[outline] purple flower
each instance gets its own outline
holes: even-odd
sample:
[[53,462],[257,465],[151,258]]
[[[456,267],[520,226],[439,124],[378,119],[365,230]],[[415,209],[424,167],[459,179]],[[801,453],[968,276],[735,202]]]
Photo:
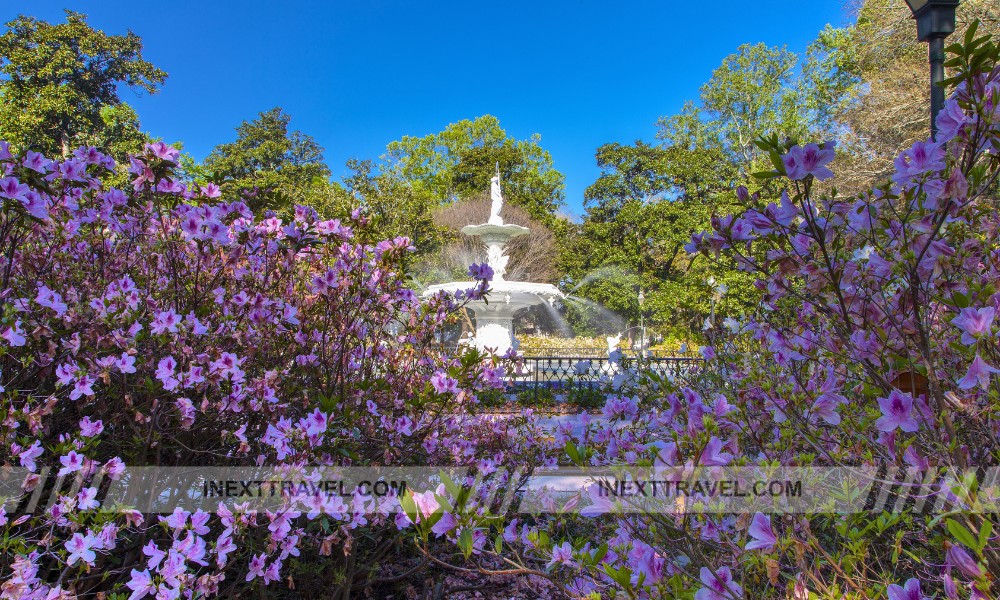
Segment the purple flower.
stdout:
[[22,451],[19,456],[19,464],[30,471],[34,471],[36,467],[35,460],[43,454],[43,449],[40,441],[36,440],[32,445]]
[[456,393],[458,390],[458,382],[441,371],[437,371],[430,379],[430,382],[434,390],[438,393]]
[[895,160],[896,173],[892,178],[895,183],[907,183],[915,177],[929,172],[942,170],[945,166],[945,153],[941,144],[930,141],[924,142],[918,141],[909,149],[901,153]]
[[91,421],[89,416],[85,416],[79,423],[82,437],[93,437],[98,435],[103,432],[104,428],[103,424],[101,420]]
[[952,98],[947,100],[937,116],[936,122],[938,131],[937,136],[937,140],[945,142],[954,138],[965,125],[969,122],[969,118],[959,105],[956,99]]
[[148,569],[141,571],[132,568],[130,580],[125,585],[133,592],[130,597],[132,599],[142,598],[148,595],[154,594],[157,586],[153,583],[152,578]]
[[884,432],[891,432],[898,428],[906,432],[915,432],[918,428],[918,424],[912,413],[913,398],[908,394],[894,389],[887,398],[877,398],[878,402],[883,415],[875,423],[877,430]]
[[473,279],[480,280],[484,280],[488,281],[493,279],[494,273],[493,269],[486,263],[478,264],[474,263],[469,266],[469,274]]
[[28,184],[22,184],[14,177],[7,178],[0,178],[0,198],[7,198],[12,200],[25,201],[25,195],[29,190]]
[[52,161],[46,158],[40,153],[32,151],[28,151],[22,162],[23,166],[27,168],[35,171],[44,175],[49,171],[52,164]]
[[161,141],[150,144],[146,144],[145,149],[156,157],[165,161],[176,162],[179,155],[179,151]]
[[249,582],[258,577],[264,577],[264,572],[266,560],[266,555],[262,553],[252,557],[249,566],[249,571],[246,577],[245,581]]
[[562,545],[553,547],[552,553],[552,557],[548,563],[546,568],[550,568],[556,564],[562,564],[571,567],[577,565],[573,560],[573,548],[569,542],[564,542]]
[[890,584],[887,589],[888,596],[889,600],[923,600],[924,596],[921,593],[920,581],[915,578],[909,578],[902,587],[896,584]]
[[55,312],[57,316],[61,316],[67,311],[67,306],[62,300],[61,295],[51,290],[42,284],[38,289],[38,293],[35,300],[40,306],[46,307],[51,309]]
[[10,346],[15,347],[23,346],[26,342],[25,333],[21,326],[21,320],[16,320],[13,326],[9,326],[0,331],[0,338],[3,338]]
[[100,502],[96,500],[97,489],[93,487],[87,487],[80,491],[77,497],[77,507],[82,510],[88,510],[96,508],[100,506]]
[[771,550],[778,541],[772,529],[770,517],[758,512],[754,516],[748,531],[753,540],[746,544],[745,549],[750,550],[760,549],[767,550]]
[[615,511],[615,506],[601,486],[594,482],[587,487],[587,491],[591,501],[589,505],[580,510],[580,515],[588,518],[597,517],[604,514]]
[[208,198],[217,198],[221,196],[221,191],[218,185],[214,183],[208,183],[207,185],[200,188],[201,194]]
[[985,362],[978,353],[977,353],[969,368],[967,373],[963,378],[958,381],[958,387],[963,390],[973,388],[979,385],[984,391],[988,390],[991,374],[1000,373],[1000,370],[996,369]]
[[990,335],[995,314],[995,307],[985,307],[980,309],[972,308],[965,308],[961,310],[959,315],[951,321],[955,325],[963,331],[961,340],[963,344],[968,345],[976,343],[976,337],[983,335]]
[[442,516],[438,521],[431,529],[432,532],[439,536],[444,535],[456,527],[458,524],[457,520],[453,514],[445,511]]
[[47,203],[44,196],[34,191],[28,191],[21,200],[23,207],[29,214],[38,219],[42,220],[46,220],[49,216]]
[[718,437],[712,436],[702,453],[699,462],[699,466],[721,466],[729,464],[733,457],[732,453],[722,452],[723,444]]
[[977,579],[984,574],[982,568],[968,552],[961,546],[952,544],[947,550],[946,557],[949,564],[956,567],[967,576],[973,579]]
[[95,539],[89,533],[85,536],[79,533],[75,533],[70,540],[66,542],[65,547],[69,553],[67,557],[67,564],[71,566],[81,560],[89,566],[93,566],[96,556],[93,550]]
[[825,180],[834,175],[825,165],[832,161],[835,156],[832,144],[828,143],[821,148],[815,142],[802,147],[797,145],[792,147],[786,155],[782,156],[781,160],[785,167],[787,176],[793,180],[800,180],[811,174],[818,179]]
[[700,579],[704,587],[700,588],[694,596],[695,600],[732,600],[743,596],[743,588],[734,582],[730,569],[724,566],[717,569],[715,573],[703,566],[700,571]]
[[76,400],[83,396],[94,396],[95,393],[91,386],[96,382],[96,377],[88,375],[79,379],[75,382],[72,390],[70,393],[70,400]]

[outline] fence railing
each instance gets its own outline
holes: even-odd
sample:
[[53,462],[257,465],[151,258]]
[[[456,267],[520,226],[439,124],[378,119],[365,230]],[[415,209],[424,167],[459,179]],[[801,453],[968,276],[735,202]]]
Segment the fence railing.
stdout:
[[[534,358],[547,358],[551,357],[568,358],[587,358],[591,359],[606,358],[608,351],[606,347],[570,347],[566,348],[558,347],[527,347],[523,346],[518,349],[523,356]],[[647,349],[647,355],[653,358],[700,358],[700,354],[696,351],[681,352],[653,349]],[[620,350],[625,357],[636,357],[640,353],[636,350],[622,346]]]
[[[521,371],[513,378],[510,392],[520,394],[527,394],[536,403],[544,397],[561,395],[585,397],[588,392],[595,392],[603,388],[609,378],[629,375],[616,363],[610,362],[606,356],[574,356],[524,356]],[[661,357],[642,357],[642,367],[671,379],[682,377],[690,373],[703,359],[699,356],[679,356]]]

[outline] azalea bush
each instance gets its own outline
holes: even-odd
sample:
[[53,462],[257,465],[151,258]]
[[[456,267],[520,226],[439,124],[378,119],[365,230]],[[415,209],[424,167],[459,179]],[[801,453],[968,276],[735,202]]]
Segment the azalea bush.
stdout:
[[[953,92],[937,119],[937,139],[918,142],[896,159],[892,180],[856,198],[838,196],[830,168],[835,145],[764,139],[758,143],[770,155],[774,170],[757,175],[785,189],[773,202],[737,189],[745,213],[712,218],[712,231],[696,235],[687,249],[718,259],[735,260],[765,296],[760,311],[707,332],[713,344],[701,350],[708,364],[689,378],[670,380],[637,368],[637,384],[610,389],[602,420],[587,420],[555,432],[568,461],[587,468],[623,466],[670,471],[687,467],[785,466],[879,468],[920,474],[936,468],[977,469],[1000,466],[1000,349],[995,315],[1000,304],[1000,189],[1000,49],[988,38],[976,38],[974,26],[962,44],[950,48]],[[508,527],[503,539],[562,579],[572,596],[717,599],[751,597],[919,600],[923,598],[994,598],[1000,591],[1000,539],[996,519],[997,483],[987,478],[958,485],[935,479],[912,499],[866,509],[863,497],[846,513],[769,514],[763,511],[717,514],[683,511],[621,512],[624,501],[599,495],[593,486],[579,499],[583,515],[564,514]]]
[[267,512],[222,505],[210,512],[178,510],[166,516],[102,506],[102,493],[133,466],[276,467],[368,465],[492,465],[530,461],[533,450],[518,430],[524,419],[488,423],[476,416],[477,395],[503,388],[503,367],[471,350],[455,357],[440,352],[434,339],[468,300],[487,290],[490,268],[474,264],[469,273],[479,282],[467,292],[421,299],[406,286],[405,257],[413,248],[406,237],[371,244],[366,216],[357,210],[349,220],[320,220],[312,209],[299,206],[288,223],[271,214],[253,215],[241,200],[222,201],[217,186],[195,187],[177,178],[178,150],[161,143],[151,144],[126,167],[132,184],[120,190],[105,184],[125,172],[96,148],[81,148],[62,161],[0,143],[0,298],[0,466],[27,474],[13,483],[26,495],[44,491],[48,501],[32,508],[14,499],[0,511],[0,598],[92,597],[115,593],[132,598],[227,597],[260,587],[348,594],[402,578],[378,567],[420,555],[412,543],[414,520],[398,509],[401,497],[322,496]]

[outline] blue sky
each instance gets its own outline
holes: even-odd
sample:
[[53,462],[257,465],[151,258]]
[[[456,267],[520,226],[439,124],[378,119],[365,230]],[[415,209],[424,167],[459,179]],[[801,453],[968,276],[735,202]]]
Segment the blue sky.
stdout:
[[637,2],[559,1],[332,1],[154,2],[40,0],[5,4],[0,10],[3,23],[21,12],[52,21],[62,21],[63,7],[88,14],[92,25],[112,34],[131,29],[145,39],[145,57],[170,74],[160,94],[152,96],[123,95],[139,112],[144,129],[169,141],[179,139],[194,156],[201,159],[218,143],[233,140],[235,126],[259,112],[279,105],[292,115],[292,126],[317,138],[337,179],[345,173],[344,162],[350,157],[373,158],[382,154],[387,143],[404,135],[424,135],[441,130],[448,123],[485,114],[495,114],[508,133],[522,139],[537,132],[566,178],[567,210],[581,215],[583,191],[599,175],[593,153],[601,143],[654,139],[656,118],[678,111],[685,100],[697,98],[698,89],[722,59],[742,43],[763,42],[801,52],[827,23],[839,26],[845,21],[841,0],[741,2],[716,0]]

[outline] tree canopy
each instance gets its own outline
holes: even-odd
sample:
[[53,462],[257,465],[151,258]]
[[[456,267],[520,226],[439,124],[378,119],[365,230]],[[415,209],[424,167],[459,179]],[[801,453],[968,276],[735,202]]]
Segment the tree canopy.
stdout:
[[66,10],[66,23],[51,24],[29,16],[20,16],[6,24],[7,30],[0,38],[0,132],[7,141],[41,152],[67,155],[70,149],[82,144],[91,144],[121,151],[137,152],[145,138],[139,133],[137,115],[120,99],[119,92],[123,86],[133,90],[155,93],[168,74],[142,58],[142,38],[130,31],[124,35],[109,35],[90,26],[85,15]]
[[449,125],[440,132],[420,137],[406,136],[389,144],[385,156],[386,168],[412,184],[417,194],[429,196],[441,204],[459,199],[474,197],[490,187],[489,181],[499,164],[505,199],[511,204],[521,206],[534,218],[548,225],[555,220],[555,213],[564,204],[564,175],[554,168],[551,154],[540,146],[541,136],[536,134],[525,140],[518,140],[508,135],[495,116],[485,115],[472,120],[463,120]]
[[336,193],[331,189],[330,177],[331,173],[323,158],[323,148],[310,136],[300,131],[289,129],[291,116],[278,107],[260,113],[254,120],[245,121],[236,128],[237,136],[235,141],[218,145],[206,159],[204,165],[214,178],[222,182],[223,194],[235,197],[243,197],[253,210],[289,208],[292,203],[326,204],[330,194]]

